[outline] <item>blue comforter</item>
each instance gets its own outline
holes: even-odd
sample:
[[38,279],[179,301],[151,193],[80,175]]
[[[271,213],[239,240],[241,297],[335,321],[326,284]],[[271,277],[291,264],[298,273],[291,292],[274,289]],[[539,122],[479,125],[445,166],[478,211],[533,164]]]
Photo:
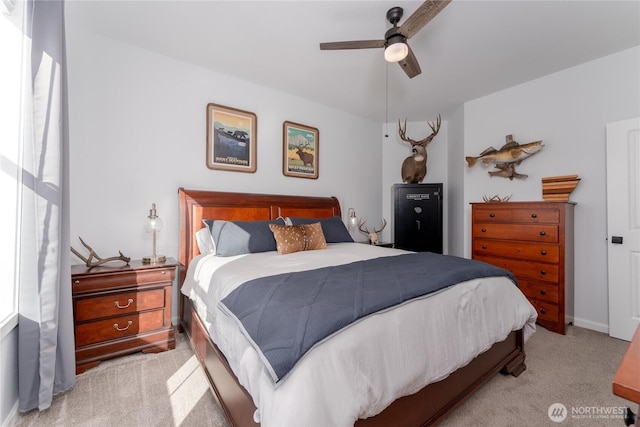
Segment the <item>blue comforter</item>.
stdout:
[[427,252],[421,252],[371,259],[343,265],[282,274],[250,280],[237,288],[221,301],[220,308],[235,320],[260,354],[275,383],[280,381],[306,352],[320,341],[362,317],[471,279],[494,276],[507,276],[516,284],[515,278],[506,270],[479,261]]

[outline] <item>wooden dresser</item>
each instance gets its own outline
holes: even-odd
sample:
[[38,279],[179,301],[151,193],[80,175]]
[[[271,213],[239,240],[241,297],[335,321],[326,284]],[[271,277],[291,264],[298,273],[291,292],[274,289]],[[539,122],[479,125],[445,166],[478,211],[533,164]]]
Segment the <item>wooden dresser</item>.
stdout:
[[550,330],[565,335],[567,322],[573,318],[574,293],[574,253],[573,248],[574,202],[497,202],[495,203],[472,203],[472,258],[483,261],[509,270],[516,276],[520,288],[538,312],[538,323]]
[[76,373],[81,373],[97,365],[103,360],[139,351],[148,352],[157,352],[175,348],[175,333],[171,321],[171,309],[172,289],[178,265],[176,260],[168,258],[166,262],[159,264],[144,264],[140,261],[131,261],[129,265],[115,265],[115,263],[89,268],[83,265],[72,265],[72,294],[74,311],[76,354]]

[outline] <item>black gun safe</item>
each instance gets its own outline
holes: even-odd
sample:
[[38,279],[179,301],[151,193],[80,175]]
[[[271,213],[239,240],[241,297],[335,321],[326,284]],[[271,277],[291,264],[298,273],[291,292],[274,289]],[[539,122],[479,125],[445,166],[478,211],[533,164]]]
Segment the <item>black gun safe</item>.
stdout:
[[443,187],[442,183],[424,184],[393,184],[394,210],[394,247],[414,251],[426,251],[443,254]]

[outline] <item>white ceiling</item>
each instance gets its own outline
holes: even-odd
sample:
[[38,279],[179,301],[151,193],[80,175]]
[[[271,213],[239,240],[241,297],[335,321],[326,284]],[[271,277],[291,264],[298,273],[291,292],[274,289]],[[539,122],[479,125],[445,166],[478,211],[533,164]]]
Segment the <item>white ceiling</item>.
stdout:
[[[319,51],[319,42],[371,39],[382,39],[389,24],[386,20],[387,9],[399,5],[406,11],[401,24],[422,2],[414,1],[92,1],[67,0],[67,23],[82,26],[104,35],[175,58],[381,122],[407,118],[411,121],[431,120],[440,112],[446,117],[464,102],[640,44],[640,1],[624,1],[520,1],[455,0],[408,42],[422,67],[422,74],[410,80],[397,64],[386,64],[382,49]],[[387,113],[385,91],[387,74],[389,92]]]

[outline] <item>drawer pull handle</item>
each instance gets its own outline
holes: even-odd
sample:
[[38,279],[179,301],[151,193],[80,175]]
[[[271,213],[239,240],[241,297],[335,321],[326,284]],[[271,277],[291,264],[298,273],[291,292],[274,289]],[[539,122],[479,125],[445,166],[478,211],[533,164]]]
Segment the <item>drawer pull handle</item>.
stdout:
[[116,323],[113,324],[114,329],[115,329],[118,331],[125,331],[131,326],[133,322],[130,319],[127,323],[127,326],[123,328],[120,328],[118,324]]
[[81,281],[77,279],[73,282],[76,284],[79,284],[80,282]]
[[166,271],[164,270],[160,273],[164,275],[166,274]]
[[537,219],[537,214],[535,213],[534,213],[530,216],[535,219],[536,217]]
[[494,213],[490,213],[489,215],[492,219],[493,217],[494,219],[495,215]]
[[547,271],[546,273],[546,270],[542,270],[540,271],[541,275],[546,275]]
[[546,232],[544,231],[540,231],[540,236],[545,236],[546,234]]
[[483,243],[482,248],[483,249],[487,249],[487,245],[484,245]]
[[127,308],[132,304],[134,300],[130,298],[129,297],[127,305],[123,306],[120,305],[119,301],[115,301],[114,304],[118,309],[123,309]]
[[543,256],[547,254],[547,251],[546,250],[542,250],[541,252],[541,256],[542,254]]
[[545,313],[546,315],[546,310],[545,309],[541,309],[540,312],[540,313],[544,315]]
[[544,290],[540,290],[540,294],[542,295],[546,295],[546,291]]
[[486,228],[482,228],[481,231],[481,232],[485,233],[483,232],[486,232]]

